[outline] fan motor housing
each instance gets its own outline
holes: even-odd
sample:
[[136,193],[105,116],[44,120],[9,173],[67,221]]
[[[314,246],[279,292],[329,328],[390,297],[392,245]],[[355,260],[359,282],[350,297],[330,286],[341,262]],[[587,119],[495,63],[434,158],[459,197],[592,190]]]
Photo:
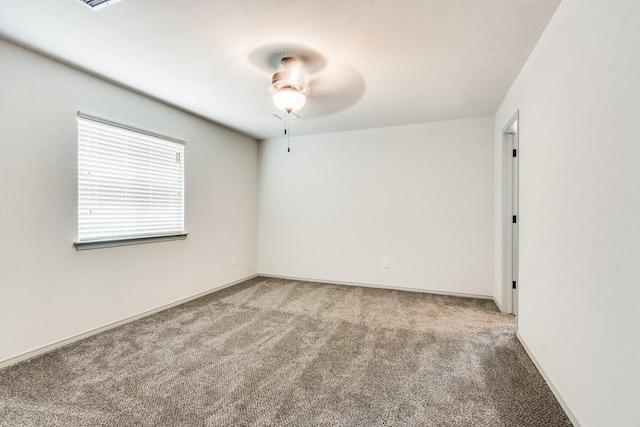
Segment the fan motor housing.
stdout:
[[272,78],[272,85],[275,90],[278,91],[285,89],[291,89],[301,93],[304,95],[308,94],[310,90],[309,86],[306,81],[303,80],[302,77],[296,78],[292,76],[293,73],[287,70],[275,73]]

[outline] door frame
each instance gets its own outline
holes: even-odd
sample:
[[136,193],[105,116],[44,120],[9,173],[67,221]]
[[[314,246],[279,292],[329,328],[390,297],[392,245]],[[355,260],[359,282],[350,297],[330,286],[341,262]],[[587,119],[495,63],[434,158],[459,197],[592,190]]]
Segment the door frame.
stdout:
[[[518,109],[502,130],[502,222],[502,299],[506,313],[517,314],[518,308],[518,296],[520,285],[518,278],[519,255],[518,232],[520,222],[519,205],[518,201],[519,191],[518,169],[520,154],[519,142],[520,124]],[[512,288],[514,280],[516,284],[516,289]],[[512,155],[515,148],[516,156]],[[517,220],[514,224],[514,215]]]

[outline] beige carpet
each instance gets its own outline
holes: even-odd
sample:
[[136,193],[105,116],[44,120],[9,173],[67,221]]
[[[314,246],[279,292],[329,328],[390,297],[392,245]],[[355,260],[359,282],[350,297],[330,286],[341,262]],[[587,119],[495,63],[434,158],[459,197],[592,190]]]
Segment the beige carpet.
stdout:
[[491,301],[334,285],[256,278],[172,309],[120,327],[0,371],[0,426],[494,426],[571,426],[565,414],[514,336],[514,317],[500,314]]

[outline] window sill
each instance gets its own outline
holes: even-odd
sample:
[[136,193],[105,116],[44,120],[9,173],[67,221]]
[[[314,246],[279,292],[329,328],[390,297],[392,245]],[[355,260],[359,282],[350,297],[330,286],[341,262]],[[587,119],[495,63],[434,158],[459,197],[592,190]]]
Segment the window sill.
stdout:
[[144,244],[177,240],[185,240],[189,233],[181,233],[183,234],[163,235],[142,237],[122,239],[74,242],[75,249],[79,251],[103,248]]

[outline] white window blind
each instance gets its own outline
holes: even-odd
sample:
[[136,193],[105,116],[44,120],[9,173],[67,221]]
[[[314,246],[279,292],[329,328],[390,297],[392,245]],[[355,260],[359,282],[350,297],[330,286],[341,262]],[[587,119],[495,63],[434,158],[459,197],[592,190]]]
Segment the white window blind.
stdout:
[[184,143],[157,135],[78,114],[78,242],[131,239],[184,233]]

